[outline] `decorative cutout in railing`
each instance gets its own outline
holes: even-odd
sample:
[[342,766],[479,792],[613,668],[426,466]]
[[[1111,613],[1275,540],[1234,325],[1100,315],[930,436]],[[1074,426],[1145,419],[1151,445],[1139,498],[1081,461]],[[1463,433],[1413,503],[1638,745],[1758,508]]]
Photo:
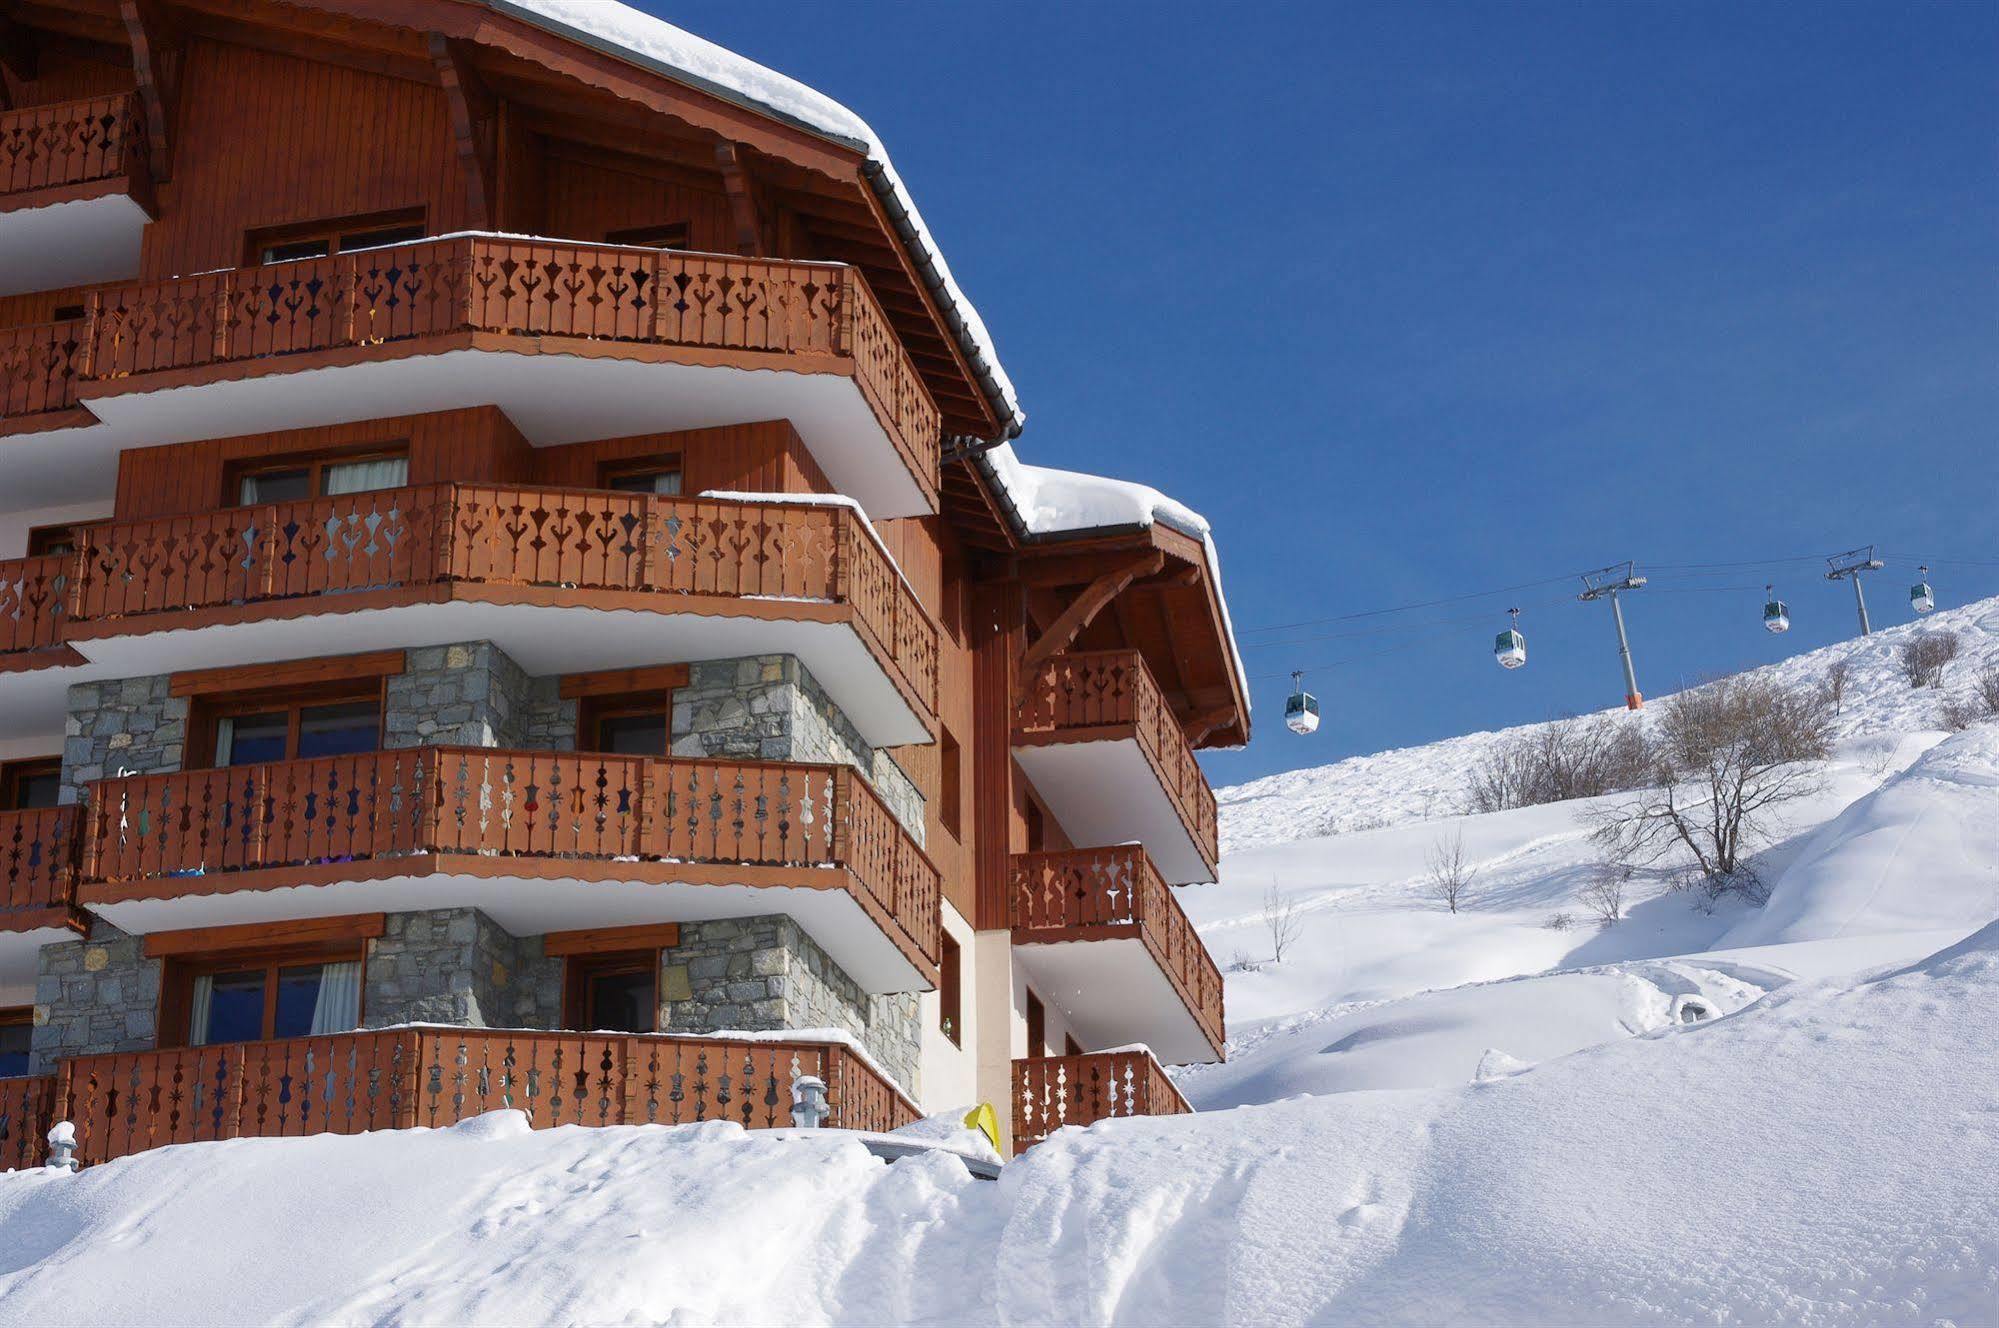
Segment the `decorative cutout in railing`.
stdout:
[[140,155],[142,133],[130,93],[19,109],[0,113],[0,195],[80,184],[127,174]]
[[319,868],[306,874],[334,882],[353,864],[425,854],[805,868],[842,865],[861,896],[891,922],[890,935],[907,951],[934,965],[939,949],[938,873],[864,780],[847,766],[718,761],[458,747],[420,747],[217,770],[195,770],[101,781],[89,788],[83,850],[84,899],[160,881],[170,896],[229,890],[232,872]]
[[1013,1145],[1017,1154],[1066,1125],[1086,1126],[1103,1119],[1180,1114],[1193,1110],[1156,1061],[1141,1050],[1019,1059],[1013,1061]]
[[1076,928],[1133,928],[1217,1048],[1225,1042],[1223,983],[1221,973],[1175,895],[1139,846],[1121,846],[1014,855],[1011,924],[1018,941],[1035,939],[1036,933],[1054,933],[1053,939],[1074,939],[1062,934]]
[[78,807],[62,807],[0,812],[0,926],[4,926],[10,913],[31,913],[71,907],[74,899]]
[[56,1089],[55,1075],[0,1078],[0,1172],[37,1166],[44,1160],[46,1149],[45,1135],[54,1122],[52,1112]]
[[[734,1120],[747,1128],[789,1127],[793,1080],[804,1074],[826,1082],[834,1127],[886,1131],[914,1121],[917,1112],[907,1098],[851,1049],[837,1043],[420,1027],[283,1040],[78,1057],[62,1063],[49,1096],[76,1126],[79,1158],[88,1165],[168,1144],[240,1137],[284,1137],[451,1124],[498,1108],[522,1109],[535,1128]],[[6,1084],[19,1081],[0,1080],[0,1115],[7,1111]]]
[[46,555],[0,561],[0,655],[50,649],[61,643],[61,627],[73,559],[65,555]]
[[[590,591],[655,597],[705,595],[847,603],[921,707],[935,710],[938,648],[936,627],[852,509],[825,505],[690,499],[592,491],[468,485],[432,485],[90,527],[79,548],[73,615],[78,622],[237,606],[314,596],[459,583],[561,589],[587,603]],[[7,608],[8,564],[0,564],[0,614]],[[0,650],[8,647],[6,619],[0,615]]]
[[82,366],[87,324],[82,320],[67,320],[0,329],[0,421],[69,409],[78,406],[77,385]]

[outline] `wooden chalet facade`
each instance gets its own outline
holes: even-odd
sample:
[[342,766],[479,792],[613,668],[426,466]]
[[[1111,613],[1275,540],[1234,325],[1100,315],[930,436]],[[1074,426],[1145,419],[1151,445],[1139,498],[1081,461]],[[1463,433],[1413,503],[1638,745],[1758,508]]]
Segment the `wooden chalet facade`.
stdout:
[[85,1162],[180,1140],[437,1124],[505,1104],[542,1124],[726,1119],[784,1125],[798,1074],[829,1083],[835,1125],[891,1129],[923,1111],[991,1100],[1021,1147],[1065,1123],[1187,1109],[1160,1067],[1223,1054],[1222,981],[1174,892],[1214,876],[1216,807],[1194,753],[1248,739],[1247,703],[1204,534],[1159,518],[1050,530],[1024,502],[1007,442],[1022,420],[1003,371],[875,148],[837,123],[763,105],[756,82],[698,77],[626,32],[651,21],[607,3],[611,27],[582,32],[516,0],[5,0],[0,3],[0,1167],[33,1163],[50,1120],[73,1120]]

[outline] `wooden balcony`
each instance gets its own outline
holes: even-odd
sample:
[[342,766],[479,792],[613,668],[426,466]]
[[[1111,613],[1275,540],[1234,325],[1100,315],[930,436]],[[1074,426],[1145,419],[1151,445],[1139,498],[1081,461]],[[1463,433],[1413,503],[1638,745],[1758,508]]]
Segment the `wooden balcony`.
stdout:
[[0,1078],[0,1172],[38,1167],[46,1157],[46,1134],[56,1119],[53,1113],[57,1078],[52,1075]]
[[75,558],[65,555],[46,555],[0,561],[0,673],[30,671],[57,665],[82,663],[81,657],[64,643],[68,593],[76,568]]
[[1013,735],[1014,756],[1047,802],[1071,842],[1087,844],[1143,843],[1167,881],[1175,884],[1212,880],[1219,855],[1215,798],[1180,727],[1141,656],[1135,651],[1067,652],[1048,661],[1027,680]]
[[0,295],[127,278],[138,270],[140,232],[155,210],[143,125],[130,93],[0,111]]
[[76,938],[85,928],[75,902],[78,833],[82,818],[78,807],[0,812],[0,987],[32,987],[37,977],[39,949],[45,944]]
[[1191,1113],[1192,1108],[1155,1059],[1142,1049],[1056,1057],[1017,1058],[1013,1063],[1012,1143],[1016,1154],[1041,1141],[1065,1125],[1087,1126],[1102,1120]]
[[[327,653],[491,638],[534,674],[769,653],[797,654],[871,743],[930,742],[937,696],[938,630],[858,512],[823,504],[690,499],[613,492],[467,485],[435,485],[88,528],[69,575],[70,607],[60,635],[101,665],[143,673],[224,656],[242,664]],[[38,649],[56,627],[45,590],[53,568],[45,565],[22,573],[20,649]],[[10,643],[0,617],[0,647]]]
[[[535,1128],[735,1121],[747,1128],[789,1128],[793,1081],[800,1075],[817,1076],[828,1086],[829,1127],[886,1132],[916,1120],[919,1112],[903,1091],[843,1044],[804,1040],[771,1041],[664,1035],[582,1034],[422,1026],[304,1038],[80,1057],[62,1062],[54,1077],[0,1081],[0,1169],[15,1155],[38,1163],[49,1118],[68,1119],[76,1126],[79,1161],[90,1165],[171,1144],[249,1137],[287,1137],[445,1126],[497,1109],[521,1109]],[[16,1140],[7,1133],[10,1106],[23,1126],[34,1120],[35,1134]]]
[[872,992],[921,990],[939,974],[939,873],[863,778],[846,766],[717,761],[457,747],[425,747],[101,781],[89,787],[77,901],[128,933],[386,911],[477,906],[513,934],[782,913],[792,916],[859,985]]
[[1221,1060],[1226,1043],[1222,975],[1179,902],[1140,847],[1121,847],[1015,855],[1012,863],[1011,930],[1017,958],[1035,979],[1038,988],[1058,1001],[1090,1042],[1099,1045],[1147,1044],[1170,1064]]
[[860,273],[841,265],[479,236],[463,236],[167,280],[107,286],[91,292],[75,356],[63,352],[72,333],[36,332],[0,366],[14,429],[70,427],[79,400],[95,425],[77,443],[109,451],[124,442],[162,443],[488,404],[498,406],[537,445],[784,418],[790,420],[832,484],[878,518],[932,513],[937,495],[942,416]]

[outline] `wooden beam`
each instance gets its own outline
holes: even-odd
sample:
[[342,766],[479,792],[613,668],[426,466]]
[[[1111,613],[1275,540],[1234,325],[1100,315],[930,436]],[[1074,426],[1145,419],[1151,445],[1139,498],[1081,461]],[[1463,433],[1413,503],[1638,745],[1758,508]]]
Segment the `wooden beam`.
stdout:
[[1070,605],[1024,653],[1019,669],[1020,691],[1024,694],[1033,675],[1043,663],[1068,646],[1084,628],[1136,578],[1155,574],[1163,564],[1164,554],[1154,551],[1104,571],[1082,591]]
[[542,937],[544,957],[559,957],[674,948],[680,944],[680,928],[678,923],[666,923],[548,933]]
[[763,231],[753,183],[744,164],[741,151],[736,143],[725,141],[716,145],[715,156],[728,197],[735,228],[738,254],[748,257],[762,256],[763,248]]
[[405,672],[405,653],[401,648],[362,654],[267,664],[230,666],[171,674],[168,694],[175,698],[311,686],[327,682],[386,677]]
[[1190,714],[1181,721],[1183,733],[1190,748],[1195,747],[1216,730],[1233,722],[1236,712],[1233,703],[1215,706]]
[[150,171],[156,184],[171,179],[171,138],[181,55],[179,33],[170,23],[163,8],[154,0],[119,0],[119,10],[130,44],[137,91],[146,116]]
[[148,958],[174,957],[215,951],[276,949],[297,946],[355,942],[379,938],[385,932],[385,914],[377,913],[295,921],[245,924],[149,933],[144,939],[144,952]]
[[489,230],[498,226],[496,187],[496,101],[469,60],[463,45],[433,31],[428,36],[429,52],[446,96],[456,151],[466,183],[469,212],[476,224]]
[[562,675],[558,685],[558,695],[563,699],[576,699],[595,696],[614,695],[670,690],[687,686],[690,675],[690,665],[678,664]]

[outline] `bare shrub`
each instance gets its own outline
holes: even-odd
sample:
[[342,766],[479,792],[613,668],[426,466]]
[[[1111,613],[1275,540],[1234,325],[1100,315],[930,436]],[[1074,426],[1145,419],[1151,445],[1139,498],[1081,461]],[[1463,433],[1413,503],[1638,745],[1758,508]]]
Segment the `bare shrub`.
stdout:
[[1566,932],[1573,929],[1576,924],[1572,915],[1564,911],[1558,911],[1547,918],[1542,925],[1546,929],[1558,932]]
[[1761,678],[1741,674],[1676,694],[1661,705],[1654,741],[1661,786],[1600,812],[1596,834],[1612,860],[1636,866],[1653,862],[1676,847],[1687,852],[1698,888],[1757,897],[1763,887],[1746,868],[1745,858],[1769,831],[1777,808],[1818,791],[1830,742],[1830,707],[1822,691],[1796,692]]
[[1594,867],[1589,877],[1578,891],[1577,899],[1596,920],[1600,927],[1608,928],[1620,921],[1623,915],[1625,889],[1633,873],[1632,865],[1619,862],[1602,862]]
[[1457,913],[1478,872],[1466,859],[1461,830],[1450,840],[1437,839],[1426,855],[1427,874],[1425,881],[1429,894],[1446,904],[1451,913]]
[[1592,719],[1566,718],[1512,735],[1481,760],[1470,774],[1470,800],[1472,811],[1487,812],[1589,797],[1643,786],[1650,779],[1651,763],[1649,744],[1641,728],[1614,717],[1600,716]]
[[1261,965],[1249,957],[1246,951],[1239,948],[1233,951],[1228,969],[1231,972],[1261,972]]
[[1842,658],[1830,665],[1821,684],[1821,690],[1834,716],[1838,716],[1843,710],[1843,705],[1850,679],[1850,662]]
[[1905,676],[1912,688],[1941,688],[1945,668],[1959,653],[1959,641],[1954,634],[1939,631],[1919,633],[1904,642],[1899,653],[1900,662]]
[[1284,893],[1273,879],[1265,894],[1263,916],[1271,938],[1273,962],[1282,962],[1286,952],[1302,933],[1303,921],[1296,898]]
[[1975,696],[1989,716],[1999,716],[1999,666],[1985,671],[1978,679],[1975,689]]
[[1952,732],[1961,731],[1973,725],[1999,716],[1999,668],[1992,668],[1981,674],[1976,681],[1972,692],[1967,697],[1946,699],[1940,707],[1939,716],[1942,727]]

